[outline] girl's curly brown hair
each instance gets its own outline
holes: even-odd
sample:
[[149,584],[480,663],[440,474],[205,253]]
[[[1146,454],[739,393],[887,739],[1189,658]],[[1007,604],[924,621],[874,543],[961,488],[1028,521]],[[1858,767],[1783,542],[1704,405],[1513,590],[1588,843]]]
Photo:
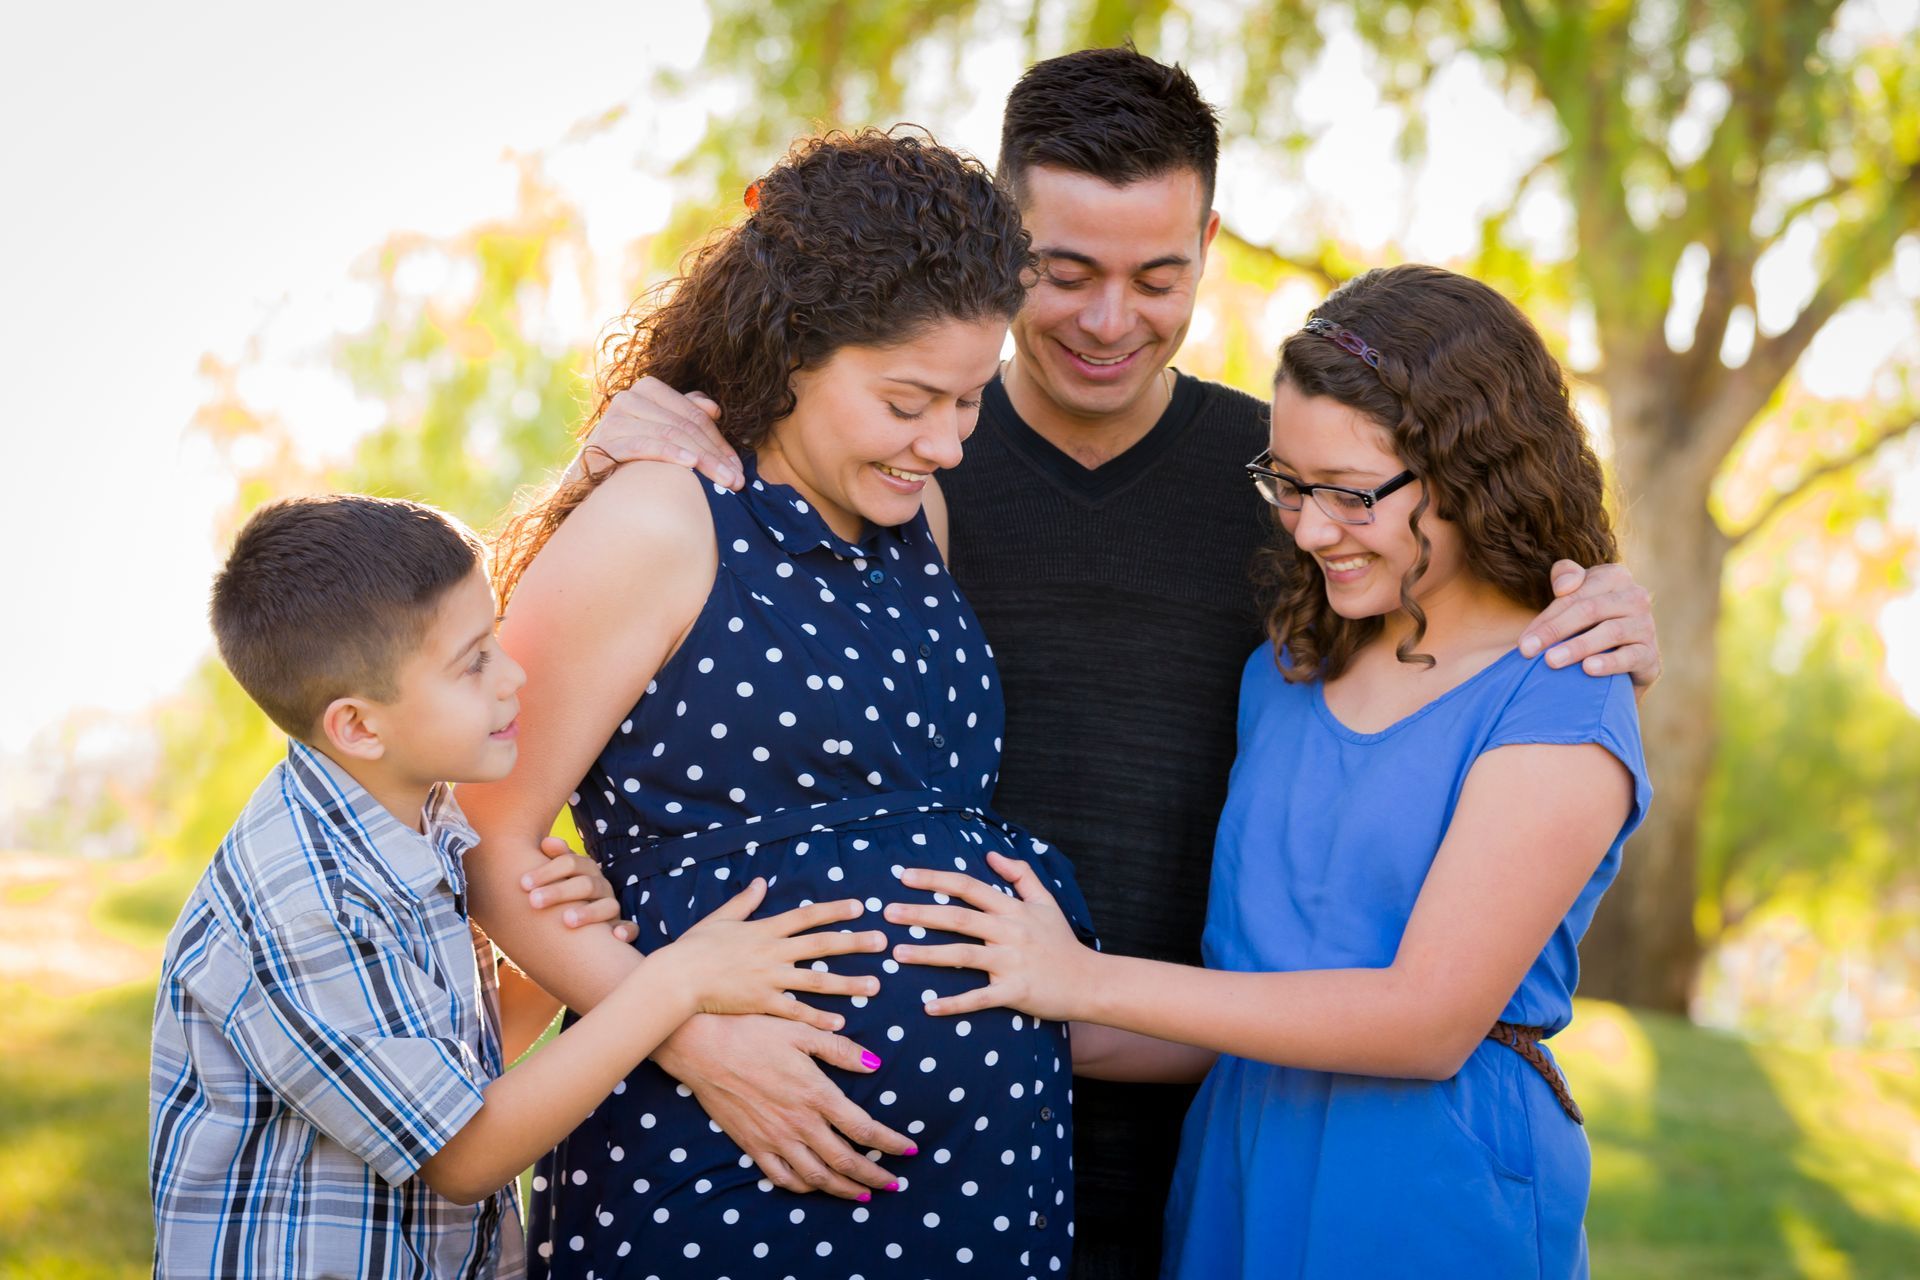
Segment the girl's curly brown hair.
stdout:
[[[753,452],[797,404],[789,380],[848,346],[886,347],[912,341],[940,323],[1014,317],[1031,279],[1032,253],[1015,204],[977,161],[942,147],[922,132],[905,125],[890,131],[835,132],[801,141],[748,191],[749,217],[714,234],[690,256],[680,277],[640,297],[606,345],[597,406],[579,431],[585,437],[617,393],[650,374],[675,389],[704,391],[724,408],[718,430],[740,452]],[[508,523],[495,542],[496,580],[503,606],[534,556],[568,514],[612,469],[603,465],[554,489]]]
[[[1401,605],[1415,625],[1395,651],[1402,662],[1434,663],[1418,651],[1427,621],[1412,592],[1429,563],[1430,544],[1419,524],[1427,510],[1460,526],[1468,571],[1522,604],[1543,609],[1552,600],[1549,569],[1561,557],[1592,565],[1612,560],[1617,550],[1606,507],[1603,470],[1572,407],[1563,373],[1526,315],[1495,290],[1475,280],[1430,265],[1406,265],[1367,272],[1339,287],[1312,314],[1347,329],[1380,352],[1377,369],[1331,339],[1302,330],[1283,342],[1275,384],[1289,384],[1302,396],[1326,396],[1362,413],[1386,430],[1395,453],[1422,483],[1422,495],[1407,519],[1420,551],[1401,584]],[[1382,617],[1347,620],[1332,610],[1318,563],[1282,533],[1259,557],[1258,576],[1271,598],[1265,622],[1283,672],[1289,681],[1336,678],[1384,626]]]

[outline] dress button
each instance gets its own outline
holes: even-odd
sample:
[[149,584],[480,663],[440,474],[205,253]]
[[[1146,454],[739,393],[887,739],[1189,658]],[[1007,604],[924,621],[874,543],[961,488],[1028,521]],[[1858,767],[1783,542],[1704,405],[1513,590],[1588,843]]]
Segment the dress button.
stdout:
[[945,747],[946,743],[944,737],[940,735],[935,735],[932,739],[932,745],[937,748]]
[[1043,1214],[1036,1214],[1034,1221],[1035,1228],[1044,1230],[1048,1225],[1048,1218]]
[[1054,1117],[1050,1106],[1043,1106],[1039,1112],[1039,1117],[1042,1122],[1049,1121]]
[[921,657],[929,657],[932,651],[930,645],[923,643],[919,646],[918,651]]
[[880,569],[874,569],[869,572],[868,576],[871,583],[878,584],[884,582],[886,574]]

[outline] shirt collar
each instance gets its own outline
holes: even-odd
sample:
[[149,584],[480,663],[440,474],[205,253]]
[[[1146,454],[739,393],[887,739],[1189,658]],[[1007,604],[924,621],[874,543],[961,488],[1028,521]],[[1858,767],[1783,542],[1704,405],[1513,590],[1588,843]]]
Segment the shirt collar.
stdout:
[[443,882],[464,903],[464,854],[479,841],[446,783],[435,783],[423,809],[424,834],[405,825],[336,762],[308,744],[289,739],[287,773],[300,800],[330,829],[358,834],[356,842],[376,851],[380,862],[417,898],[425,898]]
[[[745,483],[743,489],[733,495],[742,499],[756,522],[766,530],[778,547],[792,558],[823,550],[841,559],[877,559],[880,547],[886,540],[905,541],[909,526],[868,526],[862,543],[850,542],[836,534],[818,511],[794,487],[761,478],[755,455],[748,453],[743,456]],[[733,492],[716,485],[716,492]]]

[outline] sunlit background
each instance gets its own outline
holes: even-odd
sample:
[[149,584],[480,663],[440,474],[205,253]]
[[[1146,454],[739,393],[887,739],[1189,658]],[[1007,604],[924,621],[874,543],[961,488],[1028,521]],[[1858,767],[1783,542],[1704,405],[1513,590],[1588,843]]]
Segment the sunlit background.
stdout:
[[[229,734],[208,707],[242,708],[207,667],[206,587],[235,520],[264,497],[356,477],[414,476],[400,491],[490,518],[508,495],[485,471],[505,457],[544,460],[508,481],[539,482],[588,392],[580,352],[707,227],[734,214],[732,192],[810,118],[864,124],[863,103],[882,101],[991,164],[1004,94],[1031,55],[1063,51],[1103,6],[978,6],[959,57],[936,21],[922,46],[910,6],[850,37],[849,51],[908,49],[888,84],[855,77],[808,105],[794,30],[769,19],[745,55],[698,3],[563,4],[15,6],[0,45],[0,224],[9,253],[0,318],[0,520],[14,554],[0,665],[13,678],[0,708],[0,979],[78,998],[129,993],[109,1055],[144,1056],[140,1010],[160,931],[220,826],[173,782],[198,754],[257,761],[262,735]],[[1883,799],[1890,760],[1920,770],[1920,431],[1894,439],[1785,504],[1728,562],[1720,637],[1720,768],[1702,808],[1702,965],[1692,1018],[1766,1043],[1910,1050],[1920,1042],[1920,835]],[[1448,55],[1413,92],[1383,65],[1374,42],[1419,5],[1325,5],[1320,53],[1298,74],[1285,143],[1229,129],[1218,200],[1235,240],[1215,254],[1181,368],[1261,391],[1274,347],[1326,291],[1324,277],[1390,261],[1484,262],[1487,217],[1508,210],[1514,249],[1556,263],[1573,253],[1574,213],[1563,185],[1536,176],[1557,145],[1553,120],[1490,58]],[[1885,270],[1828,322],[1719,476],[1714,499],[1731,530],[1853,443],[1850,424],[1920,404],[1920,235],[1908,229]],[[1822,219],[1795,222],[1764,256],[1718,353],[1730,367],[1790,323],[1822,279]],[[1241,92],[1230,32],[1248,5],[1150,6],[1142,48],[1185,62],[1222,103]],[[1594,1005],[1594,1087],[1631,1097],[1652,1049],[1686,1060],[1680,1032]],[[1872,1275],[1815,1209],[1799,1203],[1775,1224],[1786,1275]],[[1916,0],[1852,0],[1831,35],[1840,50],[1887,46],[1918,62]],[[1547,282],[1528,301],[1572,369],[1591,370],[1601,356],[1592,310]],[[1920,1186],[1832,1191],[1880,1232],[1863,1250],[1920,1238]],[[1873,1104],[1910,1168],[1920,1164],[1920,1080],[1876,1086]],[[1811,1111],[1858,1102],[1826,1096],[1800,1058],[1768,1060],[1778,1105],[1806,1135]],[[1666,147],[1682,163],[1702,154],[1726,101],[1703,83],[1676,116]],[[1681,255],[1664,332],[1685,348],[1709,286],[1703,253]],[[0,1143],[33,1141],[34,1168],[61,1165],[61,1144],[0,1118]],[[0,1276],[9,1275],[8,1224],[29,1191],[0,1175]],[[68,1051],[88,1037],[41,1009],[20,1025]],[[1601,1162],[1596,1194],[1635,1188],[1632,1158]],[[1740,827],[1764,799],[1783,806],[1764,839]],[[1605,443],[1607,402],[1583,381],[1581,406]]]

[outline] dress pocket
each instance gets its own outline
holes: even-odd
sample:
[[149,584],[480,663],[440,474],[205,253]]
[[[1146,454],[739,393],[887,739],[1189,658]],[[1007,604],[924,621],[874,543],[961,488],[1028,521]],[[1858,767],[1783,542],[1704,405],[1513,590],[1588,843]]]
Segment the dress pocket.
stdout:
[[1445,1083],[1340,1076],[1330,1101],[1314,1197],[1307,1276],[1399,1275],[1531,1277],[1540,1273],[1539,1230],[1531,1164],[1496,1146],[1478,1124],[1471,1095],[1464,1115]]
[[1525,1098],[1510,1069],[1519,1063],[1506,1061],[1512,1051],[1488,1041],[1473,1054],[1454,1077],[1430,1084],[1438,1106],[1472,1146],[1481,1152],[1495,1174],[1522,1184],[1532,1184],[1535,1169],[1530,1122]]

